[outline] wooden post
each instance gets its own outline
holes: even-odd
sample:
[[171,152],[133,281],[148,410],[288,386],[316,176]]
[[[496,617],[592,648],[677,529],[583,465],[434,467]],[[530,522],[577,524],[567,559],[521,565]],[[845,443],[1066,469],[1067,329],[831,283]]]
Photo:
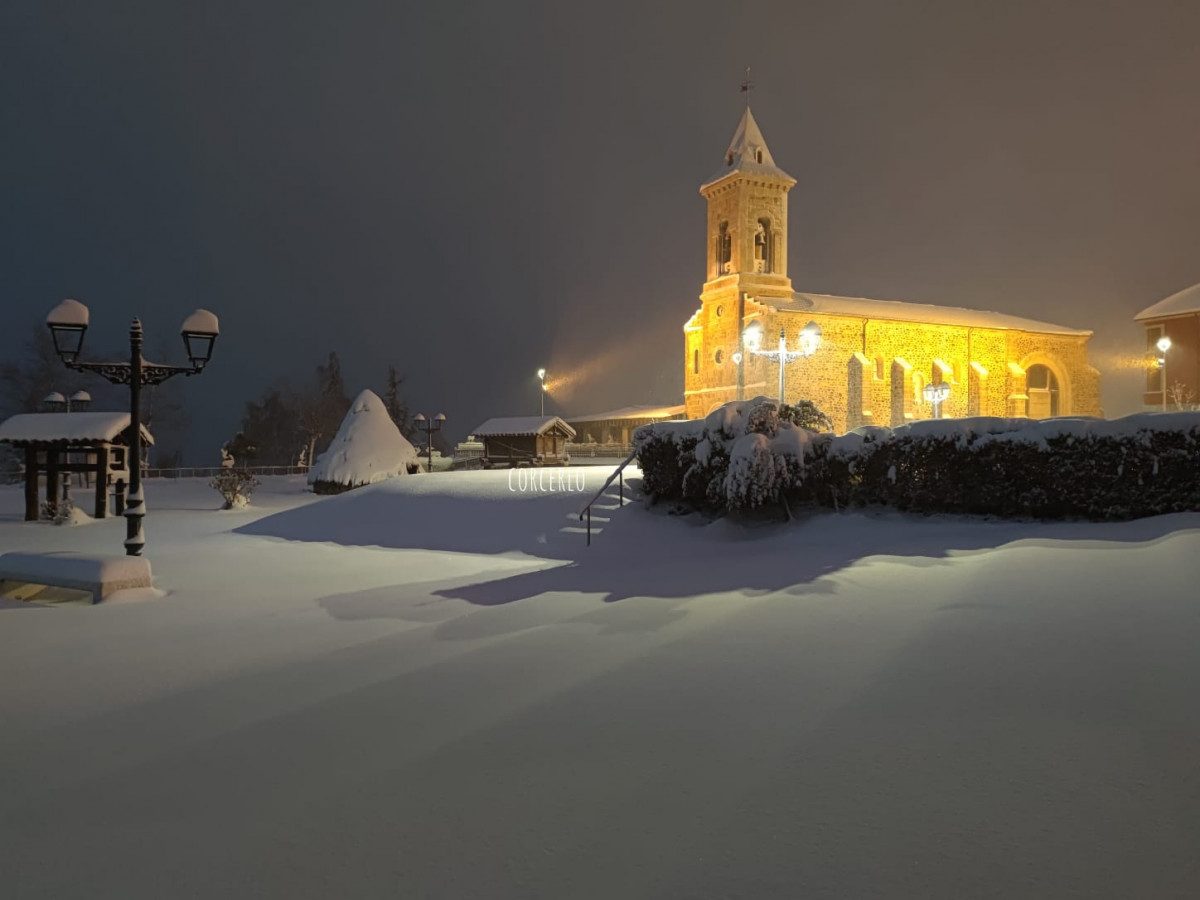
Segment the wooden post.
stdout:
[[46,501],[56,508],[60,498],[59,467],[59,450],[55,447],[49,447],[46,451],[46,469],[47,473],[46,486]]
[[114,499],[114,515],[119,516],[123,516],[125,508],[126,494],[126,485],[123,478],[118,478],[115,484]]
[[33,445],[25,445],[25,521],[37,521],[39,517],[38,494],[39,472],[37,450]]
[[94,518],[107,518],[108,505],[107,488],[108,450],[107,445],[101,445],[97,450],[95,456],[95,499]]

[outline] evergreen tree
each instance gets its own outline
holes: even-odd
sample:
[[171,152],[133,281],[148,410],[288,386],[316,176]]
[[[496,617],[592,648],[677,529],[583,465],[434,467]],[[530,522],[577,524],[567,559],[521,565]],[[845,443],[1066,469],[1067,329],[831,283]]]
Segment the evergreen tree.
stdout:
[[388,366],[387,379],[384,395],[384,403],[389,415],[396,426],[405,437],[412,441],[415,431],[410,416],[410,410],[406,401],[401,397],[400,390],[403,380],[398,376],[394,366]]
[[308,447],[307,458],[311,464],[328,445],[349,409],[351,399],[346,396],[339,360],[336,352],[331,352],[326,364],[317,367],[312,388],[296,397],[294,405],[297,412],[297,420]]
[[100,376],[68,370],[55,351],[48,328],[40,323],[35,323],[20,358],[13,362],[0,362],[0,412],[4,417],[15,414],[41,411],[44,398],[54,390],[68,397],[82,388],[88,390],[96,401],[112,392],[108,384]]

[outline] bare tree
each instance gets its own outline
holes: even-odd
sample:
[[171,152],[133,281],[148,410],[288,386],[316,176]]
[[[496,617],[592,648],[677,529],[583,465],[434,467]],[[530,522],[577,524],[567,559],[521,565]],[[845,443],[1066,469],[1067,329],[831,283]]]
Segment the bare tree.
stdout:
[[1195,391],[1191,389],[1181,381],[1176,380],[1167,390],[1168,399],[1178,411],[1200,410],[1200,405],[1197,404]]

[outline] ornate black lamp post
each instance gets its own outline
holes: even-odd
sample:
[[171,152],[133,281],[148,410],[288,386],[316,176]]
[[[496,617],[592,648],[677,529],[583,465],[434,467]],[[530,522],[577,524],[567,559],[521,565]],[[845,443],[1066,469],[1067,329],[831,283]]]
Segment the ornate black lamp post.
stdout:
[[417,414],[414,418],[414,423],[419,430],[427,434],[427,455],[429,471],[432,472],[432,433],[439,431],[446,420],[446,415],[439,413],[430,420],[426,418],[423,414]]
[[130,358],[128,362],[95,363],[78,361],[89,320],[88,308],[77,300],[66,299],[53,309],[47,319],[57,353],[68,368],[98,373],[114,384],[127,384],[130,388],[130,410],[131,422],[128,460],[130,477],[128,503],[124,512],[127,523],[126,554],[132,556],[141,556],[145,543],[142,526],[145,509],[144,497],[141,485],[141,447],[140,392],[142,385],[157,385],[178,374],[189,376],[201,373],[210,359],[219,330],[217,316],[199,308],[183,322],[181,333],[191,366],[170,366],[147,362],[142,355],[143,333],[140,321],[134,317],[130,329]]

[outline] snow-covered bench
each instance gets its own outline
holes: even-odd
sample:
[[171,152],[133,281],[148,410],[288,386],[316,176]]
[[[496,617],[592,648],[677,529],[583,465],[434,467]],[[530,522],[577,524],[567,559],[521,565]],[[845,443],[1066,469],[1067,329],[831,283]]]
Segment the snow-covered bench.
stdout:
[[91,555],[68,552],[42,553],[9,553],[0,555],[0,596],[13,596],[19,599],[38,599],[39,588],[57,588],[91,594],[92,603],[99,603],[115,591],[152,586],[150,562],[142,557]]

